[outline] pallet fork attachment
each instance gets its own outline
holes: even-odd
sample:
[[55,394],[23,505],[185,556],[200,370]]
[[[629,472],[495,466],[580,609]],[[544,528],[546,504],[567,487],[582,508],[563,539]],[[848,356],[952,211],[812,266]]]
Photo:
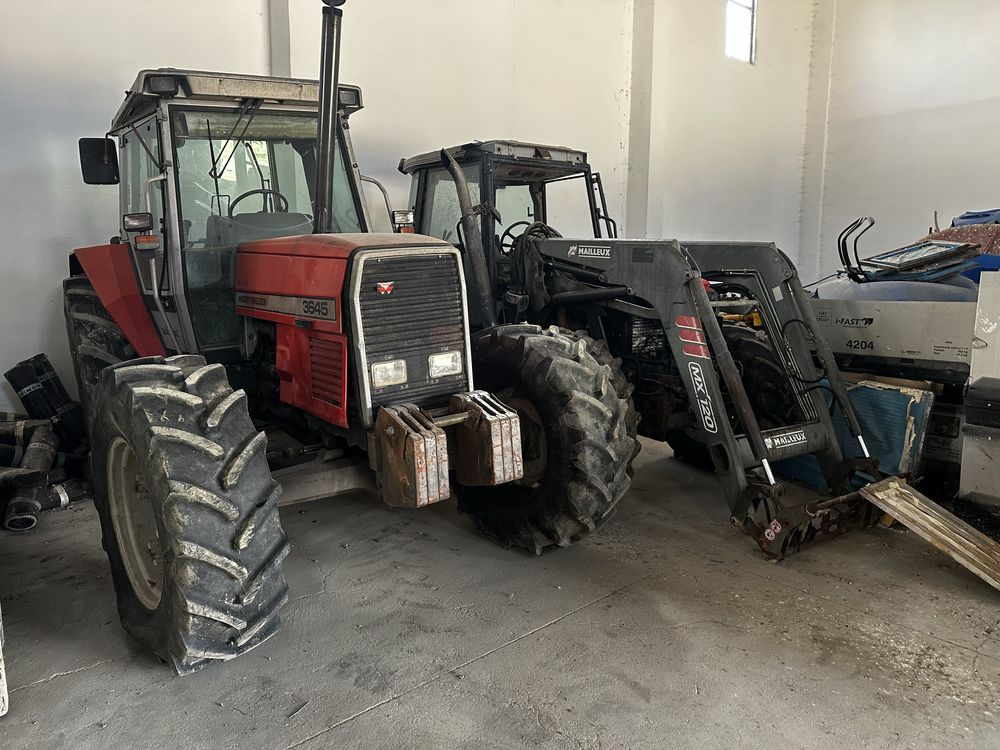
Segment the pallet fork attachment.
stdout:
[[[534,240],[534,247],[550,272],[575,277],[579,286],[557,296],[567,298],[607,291],[607,305],[660,321],[687,394],[699,440],[707,448],[729,504],[731,516],[771,559],[780,559],[812,543],[876,524],[886,511],[996,587],[1000,582],[1000,546],[921,495],[901,477],[883,477],[865,442],[861,426],[831,350],[823,336],[813,308],[791,261],[772,244],[610,240],[594,244],[611,246],[600,252],[588,246],[589,257],[584,262],[580,242],[558,238]],[[740,289],[760,317],[760,323],[797,403],[801,420],[763,429],[716,313],[734,302],[711,300],[705,280],[729,289]],[[816,457],[830,495],[821,498],[796,486],[786,487],[775,475],[775,463],[806,454]],[[835,435],[831,410],[819,389],[828,389],[859,449],[860,457],[845,457]],[[881,479],[859,490],[857,484],[867,476]]]
[[[832,475],[827,475],[831,489],[847,487],[858,474],[882,479],[834,498],[791,503],[783,492],[772,498],[773,518],[748,518],[745,527],[768,558],[779,559],[815,541],[840,535],[876,524],[885,512],[995,588],[1000,589],[1000,545],[920,493],[903,478],[883,475],[869,452],[857,416],[831,349],[822,336],[815,313],[791,263],[776,248],[760,246],[727,250],[721,245],[686,246],[703,272],[712,277],[759,277],[762,282],[755,291],[759,301],[768,297],[778,335],[770,338],[792,356],[781,359],[789,377],[804,383],[817,378],[802,376],[813,371],[810,361],[818,361],[828,386],[849,430],[861,448],[862,458],[840,458]],[[761,457],[760,447],[769,442],[761,431],[742,383],[731,371],[732,359],[702,284],[687,285],[709,335],[718,368],[744,428],[754,458],[767,470],[768,448]],[[810,336],[811,355],[804,360],[788,332],[793,329]],[[781,268],[781,280],[768,273],[768,257]],[[743,261],[753,270],[733,270],[732,259],[736,254]],[[832,433],[828,433],[828,450],[837,446]]]

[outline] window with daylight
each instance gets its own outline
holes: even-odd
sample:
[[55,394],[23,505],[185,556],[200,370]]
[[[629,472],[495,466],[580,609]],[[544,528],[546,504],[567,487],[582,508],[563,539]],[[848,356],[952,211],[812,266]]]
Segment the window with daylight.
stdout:
[[756,56],[756,30],[757,0],[726,0],[726,56],[753,64]]

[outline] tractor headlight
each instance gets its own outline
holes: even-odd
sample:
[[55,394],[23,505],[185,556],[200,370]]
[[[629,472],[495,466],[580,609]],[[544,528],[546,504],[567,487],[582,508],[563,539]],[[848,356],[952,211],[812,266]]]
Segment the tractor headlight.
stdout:
[[399,359],[390,361],[374,363],[371,367],[372,387],[378,389],[407,382],[407,368],[405,359]]
[[428,374],[429,378],[433,379],[446,376],[459,374],[463,372],[462,352],[457,350],[446,352],[428,356]]

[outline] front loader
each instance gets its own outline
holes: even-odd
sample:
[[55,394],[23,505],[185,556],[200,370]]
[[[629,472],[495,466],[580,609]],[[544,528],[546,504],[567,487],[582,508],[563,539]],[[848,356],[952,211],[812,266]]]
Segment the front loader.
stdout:
[[[814,541],[875,523],[884,508],[899,516],[924,520],[911,525],[962,562],[975,530],[965,528],[946,539],[940,532],[942,518],[952,531],[962,522],[934,506],[898,477],[883,476],[870,453],[833,353],[822,335],[810,301],[789,258],[770,243],[619,239],[608,213],[600,176],[592,172],[585,153],[568,148],[501,140],[470,143],[401,160],[400,171],[411,176],[416,231],[484,246],[489,272],[477,293],[494,300],[496,314],[507,324],[521,321],[583,332],[610,358],[618,359],[639,415],[638,434],[670,443],[676,456],[716,471],[734,523],[744,528],[769,558],[779,559]],[[814,463],[827,491],[820,495],[781,478],[780,463],[803,457]],[[997,572],[1000,548],[979,534],[975,554],[990,558]],[[850,447],[839,444],[832,419],[838,410],[850,435]],[[471,229],[461,222],[473,202],[479,225]],[[574,229],[582,239],[567,239],[553,226]]]
[[[348,130],[350,117],[362,108],[361,90],[337,81],[342,0],[325,0],[320,82],[171,69],[140,71],[111,125],[110,137],[80,140],[85,182],[120,185],[120,233],[107,244],[74,250],[64,288],[67,331],[91,438],[94,493],[124,628],[181,673],[244,653],[274,634],[287,591],[281,564],[289,549],[278,515],[278,500],[292,502],[361,489],[373,489],[388,506],[418,508],[455,496],[486,536],[532,552],[572,543],[607,520],[627,488],[636,445],[629,400],[613,387],[619,371],[592,355],[587,337],[532,325],[487,325],[473,349],[464,254],[442,239],[406,233],[372,234]],[[492,377],[481,380],[472,373],[486,363]],[[477,307],[474,318],[489,318],[491,308]]]

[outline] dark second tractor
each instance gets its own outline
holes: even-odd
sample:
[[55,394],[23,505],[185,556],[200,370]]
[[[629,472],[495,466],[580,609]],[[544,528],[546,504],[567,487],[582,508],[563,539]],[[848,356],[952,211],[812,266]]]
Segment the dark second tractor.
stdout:
[[[410,176],[416,231],[454,241],[476,251],[467,253],[476,296],[495,301],[491,314],[505,324],[526,323],[578,331],[597,358],[615,366],[617,392],[634,400],[640,436],[669,443],[675,456],[717,473],[733,522],[745,530],[770,559],[780,559],[815,541],[875,523],[886,510],[993,585],[1000,587],[1000,550],[995,543],[925,497],[900,477],[883,475],[867,444],[855,407],[796,270],[789,258],[771,243],[621,239],[608,212],[600,176],[592,171],[584,152],[564,147],[497,140],[478,141],[401,160],[399,169]],[[476,270],[472,261],[485,256],[486,268]],[[473,338],[473,351],[488,340]],[[476,376],[489,383],[489,369]],[[792,480],[809,474],[809,484]],[[834,415],[844,424],[838,434]]]

